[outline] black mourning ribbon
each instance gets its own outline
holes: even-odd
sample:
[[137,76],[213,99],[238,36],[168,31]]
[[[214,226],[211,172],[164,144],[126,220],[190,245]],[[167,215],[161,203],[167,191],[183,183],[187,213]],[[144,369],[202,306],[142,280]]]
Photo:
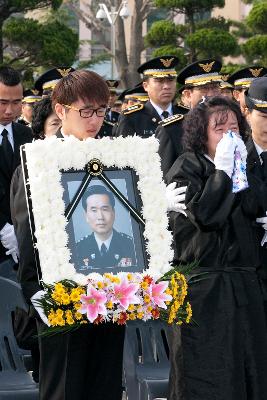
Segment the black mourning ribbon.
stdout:
[[169,112],[167,111],[163,111],[161,115],[162,115],[164,119],[169,117]]
[[12,146],[8,138],[8,132],[5,128],[2,132],[2,147],[3,153],[8,169],[10,173],[12,173],[13,163],[14,154]]

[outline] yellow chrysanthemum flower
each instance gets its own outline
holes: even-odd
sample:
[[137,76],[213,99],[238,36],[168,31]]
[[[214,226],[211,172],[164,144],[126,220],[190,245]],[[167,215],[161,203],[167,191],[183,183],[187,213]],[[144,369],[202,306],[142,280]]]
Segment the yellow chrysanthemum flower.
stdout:
[[128,308],[128,311],[134,311],[135,309],[135,305],[131,304],[130,304]]
[[113,308],[113,304],[112,301],[108,301],[106,304],[106,306],[108,309],[112,309]]
[[129,314],[129,320],[135,320],[136,319],[136,315],[134,313],[130,313],[132,314]]
[[150,301],[150,296],[146,294],[144,297],[144,301],[145,303],[149,303]]
[[147,289],[149,285],[148,286],[148,282],[145,281],[141,283],[141,288],[145,290]]
[[100,281],[98,283],[97,281],[97,286],[99,289],[103,289],[104,287],[104,283]]

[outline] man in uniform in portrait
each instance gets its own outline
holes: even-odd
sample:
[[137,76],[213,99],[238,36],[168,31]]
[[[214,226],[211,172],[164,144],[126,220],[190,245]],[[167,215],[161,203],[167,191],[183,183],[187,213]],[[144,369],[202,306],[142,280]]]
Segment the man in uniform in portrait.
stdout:
[[115,221],[115,200],[114,195],[103,186],[99,185],[94,185],[89,188],[82,197],[82,204],[85,211],[85,216],[86,220],[93,232],[88,236],[81,239],[77,244],[78,267],[81,272],[89,273],[91,268],[92,270],[100,269],[113,268],[111,269],[121,270],[125,267],[131,266],[136,264],[133,241],[131,237],[123,233],[116,231],[113,226]]

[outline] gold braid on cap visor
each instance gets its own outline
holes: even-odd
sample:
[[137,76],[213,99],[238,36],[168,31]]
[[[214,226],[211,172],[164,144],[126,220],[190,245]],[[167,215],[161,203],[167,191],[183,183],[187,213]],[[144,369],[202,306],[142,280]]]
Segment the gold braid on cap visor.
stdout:
[[196,86],[206,84],[204,83],[217,82],[223,82],[222,77],[221,75],[216,72],[214,73],[197,75],[195,76],[191,76],[185,79],[185,84],[188,85],[192,85]]

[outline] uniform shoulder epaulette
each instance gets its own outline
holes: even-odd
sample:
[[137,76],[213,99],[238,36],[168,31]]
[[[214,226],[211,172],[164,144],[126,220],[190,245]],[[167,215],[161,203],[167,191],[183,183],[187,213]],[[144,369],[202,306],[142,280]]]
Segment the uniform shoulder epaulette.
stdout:
[[127,238],[126,239],[132,240],[132,237],[124,233],[120,232],[119,231],[119,235],[123,238]]
[[128,114],[142,110],[144,107],[144,105],[140,103],[133,105],[129,107],[122,112],[124,115],[128,115]]
[[114,123],[113,123],[110,121],[108,121],[104,119],[104,123],[108,125],[113,126],[116,124]]
[[176,114],[174,115],[169,117],[159,122],[159,125],[164,126],[166,126],[173,123],[183,119],[184,117],[184,115],[182,114]]

